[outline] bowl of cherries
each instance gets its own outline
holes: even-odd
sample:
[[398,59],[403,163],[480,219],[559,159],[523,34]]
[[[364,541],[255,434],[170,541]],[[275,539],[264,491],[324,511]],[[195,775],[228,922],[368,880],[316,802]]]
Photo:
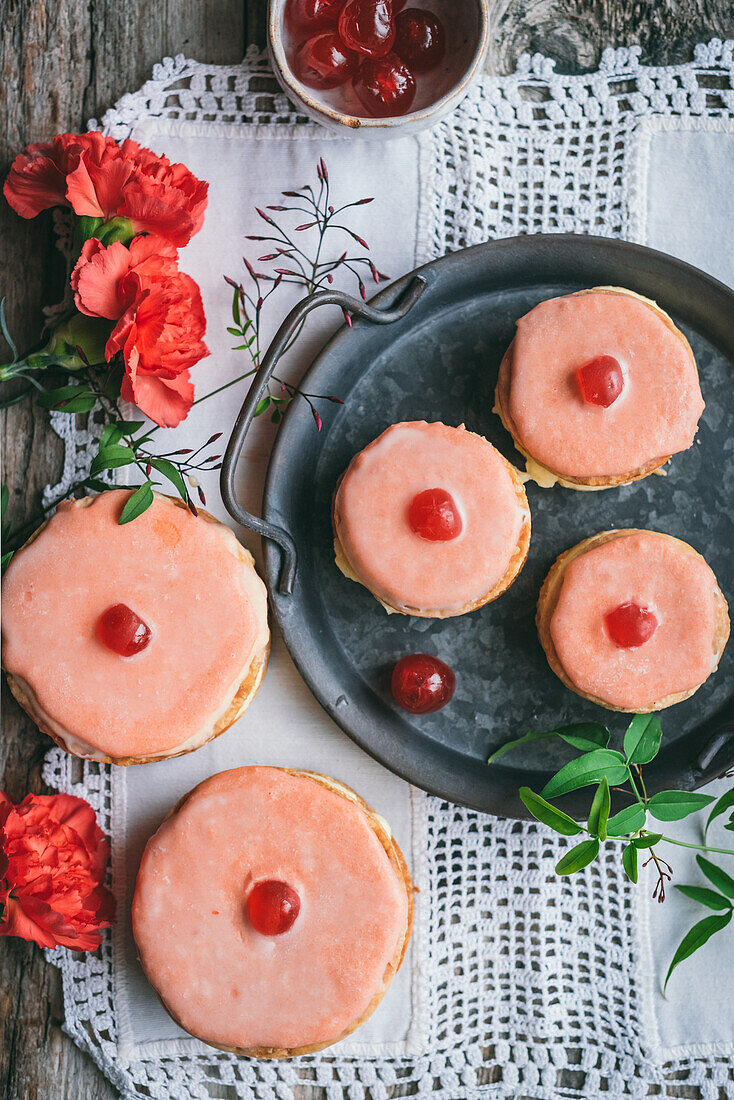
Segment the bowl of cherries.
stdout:
[[336,130],[378,137],[415,132],[435,123],[456,107],[480,72],[488,41],[488,0],[270,0],[268,23],[269,52],[274,71],[286,94],[312,118]]

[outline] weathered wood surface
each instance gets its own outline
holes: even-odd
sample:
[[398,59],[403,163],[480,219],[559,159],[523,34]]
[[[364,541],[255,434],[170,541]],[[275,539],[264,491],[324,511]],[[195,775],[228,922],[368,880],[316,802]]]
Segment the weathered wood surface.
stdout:
[[[209,62],[234,63],[240,59],[247,43],[264,41],[265,0],[72,0],[0,0],[0,176],[4,176],[13,157],[29,141],[47,140],[58,132],[83,128],[90,117],[99,117],[119,96],[140,86],[160,57],[182,53]],[[557,59],[560,71],[574,72],[594,68],[605,46],[639,43],[648,62],[660,64],[687,61],[694,43],[713,37],[734,37],[734,5],[728,0],[491,0],[492,34],[487,70],[498,73],[511,71],[520,53],[537,50]],[[59,976],[34,945],[8,939],[0,941],[0,1096],[6,1100],[112,1100],[117,1094],[90,1060],[61,1032],[62,1006]],[[64,271],[52,243],[50,216],[22,222],[0,199],[0,296],[6,295],[10,327],[21,347],[38,337],[42,306],[57,299]],[[61,445],[47,427],[46,417],[26,401],[3,414],[1,448],[3,479],[10,487],[12,516],[20,524],[36,513],[44,485],[60,476]],[[3,733],[0,743],[2,786],[14,799],[41,789],[40,766],[48,744],[11,699],[3,683]]]

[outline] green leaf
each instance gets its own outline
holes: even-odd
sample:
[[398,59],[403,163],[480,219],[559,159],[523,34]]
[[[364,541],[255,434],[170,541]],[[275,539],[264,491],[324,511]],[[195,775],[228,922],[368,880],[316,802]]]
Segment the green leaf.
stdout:
[[0,573],[4,574],[8,566],[14,555],[14,551],[11,551],[4,554],[0,558]]
[[81,385],[69,385],[50,391],[46,392],[38,396],[37,402],[40,407],[47,409],[56,409],[70,414],[87,412],[91,410],[97,402],[97,398],[88,387]]
[[599,839],[592,839],[581,842],[563,856],[555,866],[556,873],[563,876],[575,873],[591,863],[596,857],[599,851]]
[[576,835],[582,832],[582,828],[568,815],[549,803],[527,787],[520,787],[519,796],[533,817],[563,835]]
[[257,417],[266,411],[270,405],[270,398],[268,394],[259,401],[256,407],[254,415]]
[[119,421],[120,425],[124,428],[123,435],[127,437],[133,436],[138,431],[145,426],[145,421]]
[[628,806],[609,818],[607,825],[607,835],[611,837],[624,836],[637,831],[645,826],[646,812],[644,806],[638,802]]
[[94,477],[102,471],[121,467],[132,463],[136,459],[133,451],[129,446],[113,445],[104,448],[100,448],[99,452],[92,461],[90,469],[90,477]]
[[124,525],[134,520],[147,510],[153,502],[154,496],[150,481],[146,481],[131,495],[124,506],[117,525]]
[[701,870],[717,889],[730,898],[734,898],[734,879],[721,868],[707,859],[703,856],[697,855],[696,860]]
[[648,810],[653,817],[661,821],[673,821],[683,819],[692,813],[696,812],[715,800],[714,796],[706,795],[696,792],[671,790],[659,792],[652,796],[648,803]]
[[596,749],[568,763],[546,784],[541,793],[546,798],[557,797],[584,786],[600,782],[605,776],[610,785],[618,784],[628,778],[628,768],[621,754],[613,750],[603,749]]
[[675,888],[681,893],[695,901],[708,907],[717,910],[724,910],[732,908],[732,902],[717,892],[707,888],[694,886],[682,885],[676,885]]
[[116,422],[106,425],[100,437],[99,444],[100,449],[119,443],[125,434],[124,426]]
[[734,787],[721,796],[711,810],[704,831],[705,836],[709,827],[714,820],[725,813],[729,809],[734,806]]
[[522,736],[505,743],[489,757],[488,763],[494,762],[507,752],[516,747],[552,737],[558,737],[574,747],[584,751],[590,751],[600,747],[606,747],[610,737],[609,729],[598,723],[574,723],[554,730],[546,731],[529,731]]
[[150,465],[169,480],[176,488],[181,498],[185,501],[189,498],[184,481],[180,471],[173,463],[166,459],[160,458],[149,458]]
[[271,422],[275,424],[279,424],[282,419],[282,414],[278,408],[274,408],[271,414]]
[[0,490],[0,518],[4,517],[9,501],[9,489],[7,485],[3,484]]
[[235,322],[238,326],[241,326],[241,317],[239,305],[239,287],[235,287],[233,294],[232,315]]
[[638,880],[638,860],[637,849],[631,842],[624,847],[622,855],[623,866],[629,880],[636,884]]
[[658,716],[653,714],[641,714],[635,716],[630,723],[624,737],[624,751],[629,763],[640,765],[650,762],[657,754],[660,747],[662,732]]
[[672,973],[677,966],[705,944],[713,935],[727,926],[731,920],[733,909],[725,913],[708,916],[693,926],[684,937],[675,953],[666,976],[663,989],[665,990]]
[[88,477],[83,483],[86,488],[89,488],[97,492],[104,492],[109,491],[110,485],[107,483],[96,478]]
[[662,834],[656,833],[648,833],[640,837],[633,838],[631,842],[636,849],[647,849],[652,847],[662,839]]
[[227,326],[227,332],[236,337],[240,337],[242,334],[240,328],[235,328],[231,326]]
[[593,800],[588,819],[588,828],[590,833],[603,841],[607,835],[607,824],[611,803],[609,785],[605,776],[598,787]]

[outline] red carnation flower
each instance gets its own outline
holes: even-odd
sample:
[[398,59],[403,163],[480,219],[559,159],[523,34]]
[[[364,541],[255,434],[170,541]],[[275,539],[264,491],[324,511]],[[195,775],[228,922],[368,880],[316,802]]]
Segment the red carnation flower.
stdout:
[[12,935],[36,942],[43,947],[65,946],[77,951],[95,950],[101,942],[101,929],[109,926],[114,918],[114,899],[103,883],[109,855],[109,848],[90,805],[81,799],[63,794],[51,796],[29,795],[17,806],[0,791],[0,935]]
[[85,134],[61,134],[50,143],[31,144],[14,161],[3,188],[6,199],[19,215],[29,219],[46,209],[59,205],[69,205],[78,216],[100,217],[104,222],[114,217],[128,218],[135,233],[155,233],[179,247],[184,246],[201,227],[207,202],[208,183],[198,180],[183,164],[175,164],[130,140],[120,146],[112,139],[95,131]]
[[128,249],[118,241],[105,248],[96,240],[87,240],[71,278],[77,306],[84,313],[117,321],[104,350],[108,361],[119,351],[124,352],[125,372],[121,392],[123,398],[136,404],[144,413],[161,426],[174,427],[186,416],[193,402],[194,389],[189,379],[189,369],[209,353],[203,340],[206,324],[200,291],[193,279],[177,270],[175,249],[168,243],[152,236],[134,238]]

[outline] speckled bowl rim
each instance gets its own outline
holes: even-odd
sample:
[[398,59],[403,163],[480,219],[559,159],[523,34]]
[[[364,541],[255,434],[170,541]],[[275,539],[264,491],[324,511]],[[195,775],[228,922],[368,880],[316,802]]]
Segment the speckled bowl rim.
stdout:
[[400,130],[414,124],[429,126],[434,118],[436,122],[455,107],[463,99],[478,76],[488,48],[489,36],[489,13],[488,0],[473,0],[477,8],[480,24],[478,41],[469,65],[465,72],[450,91],[423,109],[402,115],[383,118],[349,115],[328,106],[315,99],[307,87],[297,80],[287,60],[285,49],[278,25],[278,17],[287,0],[268,0],[267,43],[269,57],[276,75],[287,93],[296,103],[304,106],[330,124],[335,124],[344,128],[344,132],[358,132],[364,130]]

